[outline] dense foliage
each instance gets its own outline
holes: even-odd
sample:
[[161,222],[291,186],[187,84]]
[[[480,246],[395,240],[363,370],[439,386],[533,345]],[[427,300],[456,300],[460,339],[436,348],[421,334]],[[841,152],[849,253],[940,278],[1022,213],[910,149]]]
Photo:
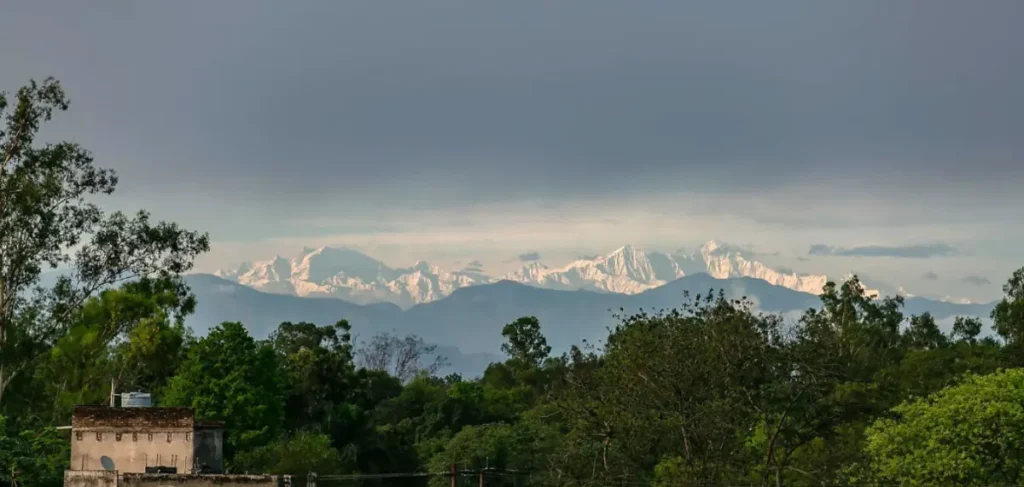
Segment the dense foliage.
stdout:
[[945,389],[927,397],[906,402],[893,409],[892,416],[879,419],[868,429],[865,450],[868,457],[867,472],[873,478],[892,483],[944,485],[969,483],[989,485],[1020,485],[1024,480],[1024,406],[1024,369],[1015,369],[990,375],[970,377],[962,384]]
[[[857,279],[824,287],[820,305],[794,322],[756,312],[750,300],[731,300],[713,292],[681,299],[680,309],[625,315],[600,347],[585,343],[554,356],[536,317],[488,324],[505,337],[506,361],[490,365],[480,378],[437,377],[443,363],[421,339],[378,333],[362,348],[352,344],[350,324],[284,323],[268,338],[252,337],[242,323],[222,323],[204,337],[192,337],[183,320],[197,305],[179,277],[208,246],[205,236],[139,215],[104,214],[89,198],[113,191],[116,175],[93,166],[89,154],[74,144],[33,145],[40,124],[68,105],[58,83],[48,80],[17,92],[0,142],[0,485],[60,485],[69,460],[67,433],[53,427],[67,424],[73,404],[105,404],[111,387],[152,391],[159,405],[189,405],[203,418],[227,423],[226,461],[232,471],[336,474],[446,471],[451,465],[509,473],[488,478],[488,485],[818,485],[855,482],[917,484],[1022,484],[1019,444],[1024,428],[1024,356],[1024,269],[1014,272],[992,314],[995,336],[987,335],[978,318],[959,318],[946,334],[930,315],[904,316],[902,298],[869,299]],[[43,271],[56,265],[66,269],[55,283],[44,284]],[[444,484],[441,478],[409,478],[409,485]],[[0,97],[0,112],[8,108],[7,97]]]

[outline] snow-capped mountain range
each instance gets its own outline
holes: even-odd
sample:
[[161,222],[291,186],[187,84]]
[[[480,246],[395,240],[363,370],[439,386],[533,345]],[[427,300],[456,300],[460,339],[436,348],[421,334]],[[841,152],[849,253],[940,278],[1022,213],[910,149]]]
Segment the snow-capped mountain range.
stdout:
[[422,261],[406,268],[392,268],[373,258],[352,249],[325,247],[315,249],[307,248],[291,260],[279,257],[267,261],[243,264],[236,269],[215,271],[215,275],[262,291],[306,297],[327,297],[344,299],[359,304],[390,302],[404,308],[444,298],[459,288],[508,280],[547,289],[578,290],[634,294],[658,287],[683,276],[703,272],[717,278],[750,277],[798,291],[818,294],[828,279],[825,275],[808,275],[782,271],[746,258],[738,248],[709,241],[694,252],[678,251],[674,253],[649,252],[626,245],[606,255],[577,260],[562,267],[549,267],[536,261],[503,276],[489,276],[473,267],[457,271],[446,271]]

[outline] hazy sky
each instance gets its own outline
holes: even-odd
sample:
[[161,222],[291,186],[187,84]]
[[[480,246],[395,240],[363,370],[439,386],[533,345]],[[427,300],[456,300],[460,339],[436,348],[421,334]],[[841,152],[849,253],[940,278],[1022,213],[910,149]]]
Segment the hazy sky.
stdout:
[[0,87],[11,92],[30,78],[57,76],[69,91],[73,109],[50,126],[50,138],[72,138],[92,149],[99,164],[119,170],[123,186],[109,204],[116,208],[147,207],[158,216],[211,232],[215,249],[199,263],[202,271],[322,244],[352,245],[397,266],[422,258],[450,267],[477,260],[492,273],[515,267],[523,253],[553,264],[581,255],[612,250],[624,243],[667,251],[713,238],[761,250],[772,262],[801,271],[839,273],[852,269],[923,294],[994,297],[1012,270],[1024,264],[1024,4],[1019,0],[659,2],[606,0],[477,2],[435,1],[82,1],[6,0],[0,11]]

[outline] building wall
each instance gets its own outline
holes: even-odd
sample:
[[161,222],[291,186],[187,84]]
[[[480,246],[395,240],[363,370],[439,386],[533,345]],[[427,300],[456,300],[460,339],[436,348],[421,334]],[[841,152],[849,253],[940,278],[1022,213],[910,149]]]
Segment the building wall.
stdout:
[[71,437],[71,470],[102,470],[124,472],[145,472],[146,466],[174,466],[182,473],[191,472],[194,452],[194,440],[191,428],[160,429],[156,430],[117,428],[88,428],[73,430]]

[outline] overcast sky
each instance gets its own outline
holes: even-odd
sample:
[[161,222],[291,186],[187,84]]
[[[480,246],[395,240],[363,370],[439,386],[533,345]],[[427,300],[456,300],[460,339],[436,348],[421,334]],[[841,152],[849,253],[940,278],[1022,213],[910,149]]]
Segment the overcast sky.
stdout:
[[352,245],[397,266],[424,259],[449,267],[478,260],[488,272],[508,270],[523,253],[555,265],[579,255],[609,251],[623,244],[669,251],[713,238],[760,250],[777,264],[807,272],[857,271],[922,294],[994,297],[1012,270],[1024,264],[1024,4],[1018,0],[660,2],[607,0],[474,2],[434,1],[81,1],[7,0],[0,10],[0,88],[12,91],[29,79],[55,75],[70,93],[73,108],[49,126],[48,137],[75,139],[93,151],[99,164],[119,170],[123,186],[108,204],[111,208],[148,208],[157,216],[210,232],[215,249],[199,263],[204,271],[322,244]]

